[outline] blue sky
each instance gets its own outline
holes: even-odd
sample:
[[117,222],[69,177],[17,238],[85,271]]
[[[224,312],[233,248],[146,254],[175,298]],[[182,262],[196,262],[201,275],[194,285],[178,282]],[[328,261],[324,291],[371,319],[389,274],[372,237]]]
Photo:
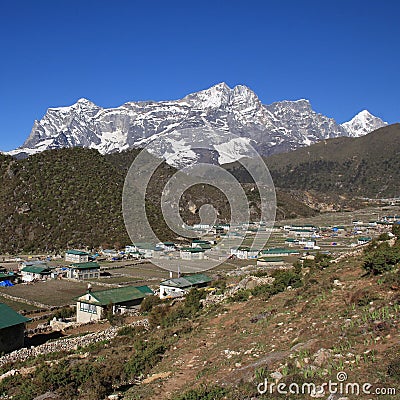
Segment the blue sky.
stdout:
[[223,81],[229,85],[244,84],[250,87],[265,104],[281,100],[309,99],[315,110],[343,122],[365,109],[391,123],[399,121],[400,72],[400,0],[361,1],[355,0],[217,1],[146,1],[64,0],[9,1],[3,0],[0,9],[0,40],[2,56],[0,66],[0,149],[9,150],[22,144],[28,135],[35,119],[40,119],[49,107],[70,105],[83,96],[104,107],[117,106],[127,101],[176,99]]

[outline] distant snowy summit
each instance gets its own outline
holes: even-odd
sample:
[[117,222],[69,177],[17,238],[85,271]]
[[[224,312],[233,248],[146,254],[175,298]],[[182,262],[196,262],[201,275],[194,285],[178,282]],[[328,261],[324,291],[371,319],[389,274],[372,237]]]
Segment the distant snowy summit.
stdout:
[[282,101],[267,105],[262,104],[255,93],[246,86],[239,85],[231,89],[223,82],[208,89],[188,95],[182,99],[174,101],[152,101],[130,102],[115,108],[102,108],[86,99],[81,99],[70,107],[49,108],[41,121],[35,121],[30,135],[21,147],[8,153],[12,155],[29,155],[49,149],[78,146],[96,149],[103,154],[128,149],[134,147],[146,148],[154,154],[167,160],[171,165],[182,166],[205,161],[223,164],[254,154],[254,149],[262,156],[293,150],[325,139],[342,136],[359,137],[387,124],[379,118],[372,115],[366,110],[361,112],[350,121],[340,125],[333,119],[313,111],[308,100]]
[[379,118],[373,115],[366,110],[364,110],[359,113],[351,120],[342,124],[345,130],[348,132],[349,136],[355,137],[359,137],[367,134],[383,126],[387,125],[387,123],[383,121]]

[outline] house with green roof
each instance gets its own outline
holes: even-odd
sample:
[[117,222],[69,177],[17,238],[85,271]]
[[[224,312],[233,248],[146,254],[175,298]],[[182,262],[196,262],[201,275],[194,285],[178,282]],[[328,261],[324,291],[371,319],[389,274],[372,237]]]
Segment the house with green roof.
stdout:
[[288,247],[293,247],[299,245],[299,239],[291,238],[286,238],[285,241],[285,245],[290,246]]
[[66,262],[77,263],[85,263],[89,261],[89,255],[87,252],[78,250],[67,250],[65,253],[65,260]]
[[368,243],[372,241],[372,238],[370,237],[359,237],[357,240],[357,244],[359,245],[363,245]]
[[51,278],[51,269],[45,264],[30,264],[32,265],[27,264],[26,266],[22,268],[20,272],[22,281],[27,282],[31,282],[41,280],[46,280]]
[[153,291],[147,286],[124,286],[106,290],[98,291],[89,291],[84,295],[77,299],[77,322],[82,323],[104,319],[107,311],[107,308],[110,307],[113,314],[124,314],[128,310],[139,306],[145,297],[153,294]]
[[171,278],[160,283],[160,297],[161,299],[169,297],[180,297],[185,295],[192,287],[201,288],[207,287],[211,283],[212,279],[208,276],[204,274],[194,274],[192,275],[187,275],[182,277],[176,278]]
[[87,262],[83,263],[75,263],[70,265],[67,274],[67,278],[74,279],[82,280],[93,279],[99,278],[100,274],[100,265],[96,262]]
[[204,256],[205,250],[200,247],[184,247],[180,249],[180,257],[181,259],[190,261],[191,260],[200,260],[204,259]]
[[25,324],[31,320],[16,312],[11,308],[5,304],[0,303],[0,354],[13,351],[20,348],[24,346],[25,328]]
[[268,248],[270,249],[265,249],[261,251],[259,257],[265,258],[266,257],[284,257],[298,255],[301,253],[299,251],[294,249],[278,248]]

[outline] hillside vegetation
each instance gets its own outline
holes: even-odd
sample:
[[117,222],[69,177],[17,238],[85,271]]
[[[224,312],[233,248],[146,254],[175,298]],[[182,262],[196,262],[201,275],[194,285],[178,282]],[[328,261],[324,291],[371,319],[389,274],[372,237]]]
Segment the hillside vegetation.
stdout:
[[[0,227],[3,233],[0,238],[0,252],[9,253],[45,251],[50,252],[59,251],[68,247],[120,247],[131,241],[126,232],[121,211],[122,191],[126,174],[139,150],[131,150],[102,156],[95,150],[79,148],[46,151],[18,161],[6,155],[0,155]],[[288,153],[271,156],[266,161],[276,186],[280,188],[277,192],[277,219],[315,215],[315,210],[344,209],[350,204],[355,208],[354,196],[377,198],[399,196],[400,192],[400,124],[393,124],[359,138],[340,138],[328,140]],[[192,224],[200,221],[198,212],[202,204],[212,203],[218,211],[218,219],[223,222],[229,221],[230,215],[228,199],[218,190],[206,185],[195,185],[183,194],[180,204],[180,212],[185,222]],[[160,239],[174,239],[174,235],[165,224],[160,211],[160,199],[164,185],[177,170],[163,162],[151,180],[147,191],[146,206],[149,220]],[[242,182],[249,199],[252,219],[256,220],[260,214],[260,204],[254,184],[237,162],[224,166]]]
[[[161,300],[154,296],[147,298],[141,308],[142,318],[148,318],[148,329],[126,325],[120,328],[116,338],[103,340],[85,347],[79,347],[2,365],[0,375],[14,369],[22,372],[0,380],[0,394],[22,400],[29,400],[50,391],[56,399],[104,399],[112,393],[118,392],[120,399],[131,400],[145,399],[180,400],[253,400],[289,398],[309,399],[317,397],[301,393],[284,397],[277,392],[262,394],[256,389],[260,383],[279,383],[288,389],[290,384],[314,384],[317,391],[327,381],[346,383],[360,384],[360,398],[398,399],[400,378],[399,335],[400,301],[400,241],[372,242],[367,248],[335,259],[318,253],[314,260],[306,260],[286,270],[248,270],[247,275],[238,277],[218,276],[212,284],[216,289],[216,294],[207,296],[206,291],[194,289],[181,301]],[[378,396],[365,396],[361,389],[363,383],[370,383],[370,395],[379,389],[397,391]],[[371,271],[371,254],[379,253],[389,261],[383,270],[379,261]],[[350,392],[340,394],[352,399],[356,392]],[[323,398],[327,399],[330,393],[325,393]],[[112,323],[124,323],[118,319]]]
[[[0,227],[2,231],[0,238],[0,253],[35,252],[39,251],[52,252],[74,247],[120,247],[130,242],[125,228],[121,210],[122,192],[126,173],[139,150],[131,150],[102,156],[95,150],[79,148],[51,150],[18,161],[8,156],[0,155]],[[188,223],[200,222],[198,212],[202,204],[211,203],[217,208],[220,221],[229,221],[229,205],[226,197],[217,190],[206,185],[196,185],[185,192],[181,200],[180,209],[183,219]],[[149,220],[160,239],[175,239],[174,235],[167,227],[161,215],[160,200],[163,187],[176,170],[167,164],[162,162],[151,180],[146,195],[146,206]],[[278,195],[278,215],[295,216],[305,216],[314,215],[315,211],[282,193]],[[252,216],[255,220],[259,214],[259,200],[251,186],[245,187],[251,201]]]
[[302,148],[290,153],[275,155],[266,159],[275,183],[279,187],[295,189],[312,189],[322,192],[335,192],[374,198],[395,197],[400,195],[400,180],[398,172],[400,171],[400,124],[395,124],[377,130],[365,136],[358,138],[348,138],[344,137],[323,141],[306,148]]

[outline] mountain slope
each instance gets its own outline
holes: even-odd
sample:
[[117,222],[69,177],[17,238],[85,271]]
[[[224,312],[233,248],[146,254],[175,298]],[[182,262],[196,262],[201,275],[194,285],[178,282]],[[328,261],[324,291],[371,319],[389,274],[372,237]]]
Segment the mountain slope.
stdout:
[[275,155],[265,159],[275,183],[279,187],[304,190],[313,189],[322,192],[332,192],[352,194],[364,197],[395,197],[400,196],[400,179],[398,173],[400,169],[400,124],[395,124],[379,129],[365,136],[358,138],[339,138],[327,140],[313,145],[307,148],[302,148],[290,153]]
[[[0,228],[2,232],[0,239],[0,253],[38,252],[51,252],[73,247],[119,247],[128,244],[130,240],[126,232],[122,214],[122,192],[126,173],[139,151],[135,149],[119,153],[100,155],[97,150],[79,148],[46,151],[21,160],[16,160],[10,156],[0,155]],[[218,211],[219,221],[228,222],[230,217],[229,203],[219,191],[207,185],[195,185],[183,194],[180,204],[180,212],[185,222],[191,224],[200,222],[199,209],[203,204],[212,203]],[[158,168],[149,183],[146,194],[146,205],[150,224],[160,239],[175,239],[175,235],[168,229],[162,217],[160,202],[162,191],[166,183],[177,170],[163,162]],[[298,201],[288,198],[285,193],[278,193],[278,216],[306,216],[315,215],[315,211]],[[259,200],[254,194],[253,185],[244,185],[246,193],[251,194],[251,214],[254,219],[259,218]]]
[[[307,400],[315,398],[330,399],[397,399],[400,380],[400,346],[398,335],[400,326],[399,289],[400,281],[398,271],[394,270],[378,276],[367,276],[362,266],[367,254],[358,249],[349,254],[335,255],[332,263],[321,255],[313,261],[307,260],[293,268],[279,271],[244,268],[239,276],[222,270],[206,272],[213,278],[212,285],[217,293],[208,294],[195,289],[182,301],[164,299],[161,305],[154,296],[142,302],[141,315],[133,320],[149,321],[148,330],[134,325],[127,312],[110,321],[124,323],[123,327],[108,328],[107,322],[81,327],[77,336],[75,331],[65,332],[77,346],[66,346],[65,339],[55,340],[44,346],[45,355],[38,350],[27,360],[27,352],[19,351],[20,358],[3,356],[0,372],[4,376],[0,385],[3,395],[15,399],[46,398],[45,393],[55,399],[105,399],[113,394],[121,399],[172,400],[239,400],[292,399]],[[379,388],[390,395],[375,396]],[[398,244],[391,247],[393,254],[398,254]],[[86,335],[96,329],[101,331]]]
[[[30,155],[44,150],[78,146],[96,149],[103,154],[149,145],[149,150],[157,156],[167,159],[171,165],[180,166],[202,161],[205,153],[208,161],[223,163],[234,161],[244,156],[253,156],[252,145],[260,154],[265,156],[306,146],[324,139],[342,136],[359,136],[374,128],[385,125],[379,118],[361,113],[355,120],[341,126],[332,119],[315,112],[307,100],[277,102],[270,105],[263,105],[255,93],[245,86],[239,85],[231,89],[223,82],[208,89],[188,95],[182,99],[174,101],[161,101],[129,102],[119,107],[107,109],[98,106],[86,99],[81,99],[72,106],[48,109],[44,117],[39,121],[35,121],[31,133],[22,147],[9,153],[13,155]],[[200,151],[193,148],[204,148]]]

